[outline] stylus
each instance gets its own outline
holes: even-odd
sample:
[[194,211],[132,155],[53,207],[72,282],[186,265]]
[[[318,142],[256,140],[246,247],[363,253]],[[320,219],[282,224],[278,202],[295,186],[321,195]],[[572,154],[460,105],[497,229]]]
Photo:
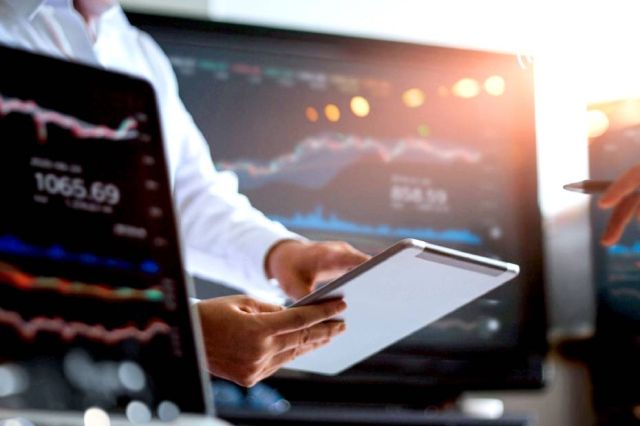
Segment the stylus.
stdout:
[[605,192],[613,182],[612,181],[594,180],[584,180],[584,181],[567,184],[563,186],[565,190],[587,194],[597,194]]

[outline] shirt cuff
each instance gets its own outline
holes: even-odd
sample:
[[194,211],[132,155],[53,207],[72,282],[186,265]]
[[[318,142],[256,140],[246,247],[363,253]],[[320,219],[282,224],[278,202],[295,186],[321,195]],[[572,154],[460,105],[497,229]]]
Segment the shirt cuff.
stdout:
[[294,240],[305,241],[304,237],[290,231],[278,223],[265,221],[259,228],[255,228],[234,241],[233,250],[223,254],[218,254],[199,250],[187,245],[186,250],[186,266],[190,274],[215,282],[219,282],[270,303],[281,303],[287,298],[276,280],[267,278],[265,267],[266,257],[273,246],[283,240]]
[[259,238],[255,238],[252,244],[248,244],[245,248],[247,256],[255,266],[259,268],[256,272],[256,279],[262,280],[271,286],[279,287],[279,283],[274,279],[270,279],[267,274],[267,257],[275,246],[282,242],[291,240],[300,241],[307,241],[307,239],[296,233],[290,231],[278,223],[273,223],[273,226],[266,227]]

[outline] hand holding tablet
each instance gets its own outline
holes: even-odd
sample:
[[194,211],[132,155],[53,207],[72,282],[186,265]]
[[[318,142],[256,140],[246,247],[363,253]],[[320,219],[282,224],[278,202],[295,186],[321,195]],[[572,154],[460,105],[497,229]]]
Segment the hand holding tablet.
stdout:
[[344,298],[348,307],[342,316],[347,326],[347,330],[326,346],[301,356],[286,364],[284,368],[330,375],[337,374],[379,351],[512,279],[519,274],[519,266],[430,244],[420,241],[407,239],[400,242],[334,281],[303,298],[291,306],[302,306],[333,298]]

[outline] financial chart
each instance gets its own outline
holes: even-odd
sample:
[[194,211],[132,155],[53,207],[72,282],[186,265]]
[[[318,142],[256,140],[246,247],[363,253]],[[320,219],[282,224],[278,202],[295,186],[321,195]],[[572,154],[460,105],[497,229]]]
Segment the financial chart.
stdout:
[[[173,416],[180,412],[204,412],[204,403],[198,391],[201,385],[169,189],[165,162],[150,89],[131,79],[19,53],[7,53],[16,57],[6,79],[0,82],[0,184],[5,202],[0,211],[0,371],[4,380],[0,397],[0,408],[81,411],[94,405],[110,412],[126,412],[130,419]],[[31,83],[37,79],[15,78],[24,69],[37,69],[45,64],[55,73],[76,74],[74,91]]]
[[[530,147],[534,138],[531,90],[526,71],[517,66],[515,57],[511,67],[486,62],[468,63],[435,60],[424,64],[372,55],[365,57],[316,44],[308,48],[299,43],[211,34],[206,43],[188,34],[153,32],[175,69],[182,98],[210,145],[216,168],[236,174],[240,190],[264,214],[307,237],[319,240],[345,240],[373,255],[403,238],[414,238],[520,264],[526,277],[532,264],[522,229],[523,209],[537,209],[534,195],[521,192],[522,187],[535,183]],[[479,350],[514,345],[518,341],[526,290],[515,284],[501,289],[404,340],[397,348],[447,351],[460,349]]]

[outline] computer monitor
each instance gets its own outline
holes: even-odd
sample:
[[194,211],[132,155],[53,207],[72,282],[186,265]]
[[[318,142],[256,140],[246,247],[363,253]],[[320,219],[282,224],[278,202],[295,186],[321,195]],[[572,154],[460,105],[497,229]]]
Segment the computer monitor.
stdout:
[[[598,295],[598,327],[609,335],[640,335],[640,226],[638,221],[632,220],[619,242],[611,247],[605,247],[597,243],[605,228],[612,211],[598,209],[596,203],[597,197],[592,198],[593,255],[594,273]],[[590,140],[589,148],[590,174],[591,179],[614,180],[632,167],[640,163],[640,99],[632,98],[591,104],[589,108],[589,115],[602,124]]]
[[[640,228],[637,220],[632,219],[618,243],[610,247],[602,246],[599,241],[613,212],[600,210],[597,206],[598,197],[593,196],[591,208],[592,251],[597,307],[595,337],[589,359],[589,364],[593,386],[593,398],[595,410],[599,417],[611,424],[631,424],[637,421],[637,407],[640,402],[640,391],[636,385],[640,380],[640,368],[637,361],[640,354]],[[592,132],[589,143],[590,178],[595,179],[614,180],[640,162],[640,100],[636,97],[589,104]]]
[[260,211],[303,235],[316,240],[345,240],[372,255],[402,238],[410,237],[520,264],[520,278],[420,331],[334,378],[281,372],[270,381],[290,399],[389,401],[425,400],[425,392],[436,389],[440,392],[495,388],[529,388],[542,386],[546,346],[540,218],[537,200],[536,155],[532,67],[507,54],[190,20],[130,13],[131,22],[151,34],[167,54],[175,70],[182,100],[209,142],[217,169],[235,172],[241,190]]
[[171,420],[179,415],[204,416],[211,405],[197,329],[189,305],[187,283],[184,275],[155,97],[150,83],[127,76],[0,46],[0,62],[3,68],[0,83],[0,190],[3,202],[0,211],[0,418],[14,411],[39,419],[45,412],[47,421],[55,422],[58,416],[88,415],[87,424],[106,424],[96,408],[115,419],[122,418],[138,423],[152,419]]

